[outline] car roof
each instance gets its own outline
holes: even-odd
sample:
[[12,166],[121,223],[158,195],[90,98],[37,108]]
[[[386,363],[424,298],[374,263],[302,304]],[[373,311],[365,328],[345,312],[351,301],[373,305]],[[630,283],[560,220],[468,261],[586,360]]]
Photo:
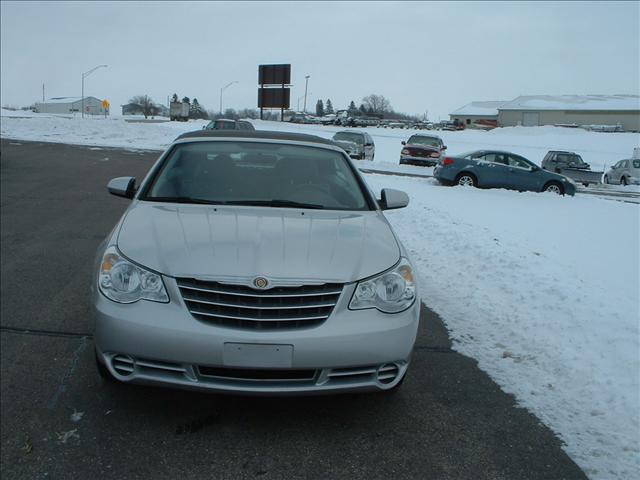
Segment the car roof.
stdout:
[[177,137],[176,140],[188,138],[231,138],[262,139],[315,143],[324,145],[337,146],[334,141],[311,135],[295,133],[259,130],[258,131],[240,130],[198,130],[185,133]]
[[338,133],[352,133],[364,135],[366,132],[355,130],[341,130],[337,132],[336,131],[336,135]]
[[419,137],[436,138],[436,139],[443,140],[438,135],[430,134],[419,133],[415,133],[410,136],[411,137],[409,138],[418,136]]

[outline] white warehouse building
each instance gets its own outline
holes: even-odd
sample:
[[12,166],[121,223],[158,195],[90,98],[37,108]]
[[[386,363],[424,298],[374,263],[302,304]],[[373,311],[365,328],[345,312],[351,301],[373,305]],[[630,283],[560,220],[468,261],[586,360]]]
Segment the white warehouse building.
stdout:
[[102,100],[91,96],[86,96],[83,103],[82,97],[55,97],[43,102],[36,103],[35,110],[38,113],[66,114],[71,113],[81,113],[84,102],[84,108],[85,114],[92,115],[104,115],[109,112],[102,107]]
[[535,96],[521,96],[498,107],[498,125],[503,126],[527,126],[558,125],[558,124],[587,126],[592,125],[618,125],[627,131],[640,131],[640,96],[636,95],[561,95],[555,96],[537,95]]

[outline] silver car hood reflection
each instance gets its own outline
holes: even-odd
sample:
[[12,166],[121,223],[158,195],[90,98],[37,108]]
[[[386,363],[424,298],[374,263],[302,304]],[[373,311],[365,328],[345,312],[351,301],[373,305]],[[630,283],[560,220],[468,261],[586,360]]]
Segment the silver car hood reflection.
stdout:
[[118,235],[117,244],[121,252],[131,260],[151,269],[172,277],[185,277],[233,282],[245,282],[257,276],[264,276],[276,283],[284,284],[288,283],[351,282],[376,274],[394,265],[400,259],[400,247],[384,216],[378,211],[347,212],[256,207],[237,207],[139,202],[131,206],[123,221]]

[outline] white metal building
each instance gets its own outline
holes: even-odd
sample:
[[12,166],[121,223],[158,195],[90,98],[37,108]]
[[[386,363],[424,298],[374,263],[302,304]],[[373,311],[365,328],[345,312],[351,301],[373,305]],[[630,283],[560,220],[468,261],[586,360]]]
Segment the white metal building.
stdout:
[[572,95],[549,96],[545,95],[536,96],[521,96],[511,101],[505,103],[498,108],[498,125],[505,126],[576,125],[580,126],[599,125],[621,126],[625,131],[640,131],[640,95],[588,95],[584,96]]
[[498,108],[503,104],[508,102],[505,101],[475,101],[477,102],[472,102],[450,113],[450,120],[457,120],[466,125],[471,125],[480,120],[497,122],[498,118]]
[[[82,97],[55,97],[43,102],[36,103],[35,110],[38,113],[53,113],[58,114],[77,113],[81,113],[83,104]],[[102,100],[91,96],[86,96],[84,99],[84,108],[85,114],[92,115],[105,115],[105,110],[102,106]],[[108,114],[108,109],[106,113]]]

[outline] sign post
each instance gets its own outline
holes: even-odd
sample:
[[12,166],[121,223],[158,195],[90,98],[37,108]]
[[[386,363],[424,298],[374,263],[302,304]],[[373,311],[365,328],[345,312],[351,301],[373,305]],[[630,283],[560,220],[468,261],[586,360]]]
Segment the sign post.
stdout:
[[104,111],[105,117],[105,118],[107,117],[107,113],[109,109],[110,103],[107,101],[109,100],[104,99],[101,104]]

